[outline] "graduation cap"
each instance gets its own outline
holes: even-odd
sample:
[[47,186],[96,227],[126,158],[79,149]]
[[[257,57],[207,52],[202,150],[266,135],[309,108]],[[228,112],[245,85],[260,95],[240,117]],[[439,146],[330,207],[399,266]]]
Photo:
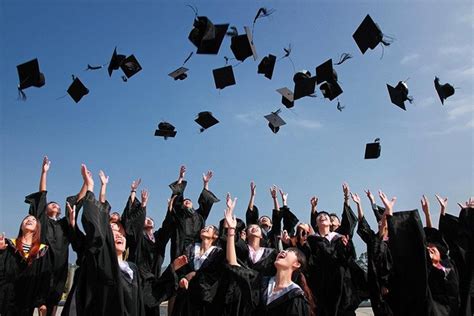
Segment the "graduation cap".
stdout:
[[326,98],[327,98],[331,101],[336,98],[341,94],[343,93],[343,91],[339,84],[335,81],[327,81],[329,82],[324,82],[320,87],[320,89],[325,99]]
[[222,89],[228,86],[231,86],[236,84],[232,66],[229,66],[231,65],[220,68],[214,69],[213,72],[214,82],[215,80],[215,85],[217,89]]
[[364,159],[375,159],[379,157],[381,152],[380,138],[376,138],[374,142],[366,144],[365,156]]
[[80,78],[75,77],[72,83],[69,87],[67,91],[67,93],[71,96],[73,100],[77,103],[81,100],[83,96],[87,95],[89,93],[89,89],[86,87],[84,85],[79,79]]
[[300,99],[300,98],[313,95],[315,91],[316,85],[316,77],[311,77],[311,73],[310,72],[305,70],[306,71],[301,71],[296,73],[293,78],[294,84],[295,82],[294,95],[294,100]]
[[45,82],[45,78],[44,74],[40,72],[38,59],[34,59],[24,63],[17,66],[17,70],[19,78],[19,82],[18,89],[23,98],[27,98],[22,90],[33,86],[38,88],[44,86]]
[[133,54],[124,59],[120,65],[120,67],[124,73],[127,78],[130,78],[140,71],[142,70],[142,68],[138,61]]
[[455,89],[454,88],[451,84],[447,83],[446,83],[442,85],[439,82],[439,78],[437,77],[435,77],[434,82],[435,88],[437,92],[441,102],[444,106],[444,100],[451,96],[455,93]]
[[369,48],[373,50],[379,43],[381,43],[386,46],[391,44],[386,40],[385,40],[382,32],[378,25],[373,21],[369,14],[367,15],[359,26],[354,33],[353,38],[363,55]]
[[219,50],[228,28],[229,24],[225,24],[215,25],[210,21],[210,19],[204,16],[199,16],[195,18],[193,25],[193,29],[189,32],[188,38],[197,48],[197,54],[218,54]]
[[125,55],[117,54],[116,47],[115,48],[113,54],[109,63],[108,68],[109,77],[111,77],[112,73],[114,70],[118,70],[123,61],[126,57]]
[[269,55],[264,57],[259,64],[257,73],[262,74],[267,78],[271,80],[272,78],[273,73],[276,61],[276,56],[269,54]]
[[331,101],[339,96],[343,91],[337,81],[338,79],[337,73],[333,66],[332,58],[322,64],[316,67],[316,76],[317,84],[321,84],[320,89],[324,97],[327,98]]
[[269,122],[268,125],[272,132],[276,134],[279,130],[281,125],[282,126],[286,124],[286,122],[278,115],[281,111],[282,110],[278,110],[276,111],[264,116],[268,121]]
[[285,105],[286,108],[292,108],[294,105],[294,95],[292,91],[286,87],[282,88],[280,88],[276,90],[276,91],[282,95],[282,104]]
[[406,108],[404,102],[407,101],[412,102],[413,98],[407,94],[409,93],[408,88],[405,82],[401,81],[399,81],[397,85],[393,87],[387,84],[387,88],[390,96],[391,102],[396,105],[402,109],[406,111]]
[[167,122],[160,122],[158,125],[158,129],[156,130],[154,135],[157,136],[164,137],[165,141],[168,137],[175,137],[177,131],[175,131],[175,127],[171,124]]
[[201,127],[200,131],[202,132],[220,122],[212,115],[212,113],[208,111],[203,111],[205,112],[200,112],[197,116],[195,120],[195,122],[199,124]]
[[247,57],[253,56],[254,60],[257,60],[257,56],[256,49],[253,43],[252,34],[250,27],[244,27],[245,34],[232,36],[231,41],[231,49],[236,59],[243,62]]
[[183,80],[187,78],[187,74],[186,73],[189,69],[185,67],[179,67],[179,68],[168,74],[168,76],[172,77],[175,81],[178,80]]

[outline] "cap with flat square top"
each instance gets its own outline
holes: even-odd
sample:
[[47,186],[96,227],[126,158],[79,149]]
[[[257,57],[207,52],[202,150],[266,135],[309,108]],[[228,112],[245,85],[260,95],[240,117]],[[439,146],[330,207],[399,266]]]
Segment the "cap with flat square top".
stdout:
[[190,32],[188,38],[197,48],[196,54],[218,54],[219,50],[228,28],[229,24],[222,24],[214,25],[210,20],[210,19],[204,16],[198,16],[194,21],[193,28]]
[[322,64],[316,67],[316,77],[317,83],[318,85],[324,82],[331,81],[337,81],[338,78],[337,73],[333,67],[332,59],[328,60]]
[[439,78],[437,77],[435,77],[434,82],[435,88],[442,104],[444,105],[444,100],[453,95],[454,95],[455,91],[455,89],[451,84],[447,83],[441,85],[439,82]]
[[220,68],[214,69],[213,71],[213,75],[216,88],[217,89],[224,89],[225,87],[235,85],[236,83],[234,75],[232,66],[229,66],[231,65]]
[[294,106],[294,97],[293,93],[289,88],[285,87],[284,88],[280,88],[276,90],[276,91],[282,95],[282,104],[286,106],[284,107],[291,108]]
[[175,137],[177,133],[174,126],[171,124],[167,122],[163,121],[158,124],[158,128],[159,129],[155,130],[155,136],[157,136],[164,137],[165,141],[168,137]]
[[200,131],[202,132],[207,129],[215,125],[220,122],[212,115],[212,113],[208,111],[204,111],[199,113],[198,112],[197,118],[196,116],[195,122],[199,124],[201,127]]
[[316,83],[316,77],[311,77],[311,75],[309,71],[302,71],[295,74],[293,79],[295,83],[294,94],[294,100],[297,100],[304,97],[313,95],[315,93]]
[[323,95],[323,97],[328,99],[331,101],[333,100],[343,93],[343,91],[341,87],[338,83],[337,81],[327,81],[320,85],[320,89]]
[[383,41],[383,34],[381,30],[377,24],[373,20],[368,14],[353,34],[353,38],[363,55],[369,48],[374,49],[377,45]]
[[187,78],[187,74],[186,73],[189,69],[185,67],[179,67],[179,68],[168,74],[168,76],[172,77],[175,80],[183,80]]
[[69,87],[67,91],[67,93],[71,96],[73,100],[77,103],[86,95],[89,93],[89,89],[86,87],[84,85],[80,80],[79,78],[75,77],[72,83]]
[[264,57],[259,64],[257,73],[260,74],[264,74],[265,77],[271,80],[273,75],[274,68],[276,63],[276,56],[271,54],[268,54],[270,55]]
[[33,86],[38,88],[44,86],[45,82],[45,78],[44,74],[40,72],[38,59],[36,58],[24,63],[17,66],[17,70],[19,78],[19,82],[18,89],[22,90]]
[[118,70],[123,61],[126,57],[125,55],[117,54],[117,48],[115,47],[114,51],[108,66],[108,71],[109,77],[111,76],[113,71],[116,70]]
[[408,95],[408,88],[405,82],[401,81],[399,81],[397,85],[393,87],[387,84],[387,87],[391,101],[392,103],[396,105],[400,108],[406,111],[406,108],[404,102],[408,100],[409,101],[411,101],[409,96]]
[[138,61],[133,54],[124,59],[120,65],[120,67],[124,73],[127,78],[130,78],[142,70],[142,68]]
[[258,56],[257,55],[255,46],[253,42],[252,33],[250,28],[244,26],[245,34],[238,35],[232,36],[231,41],[231,49],[236,59],[243,62],[247,58],[253,56],[254,60],[257,60]]
[[381,151],[380,139],[378,138],[377,137],[373,143],[367,143],[366,146],[364,159],[375,159],[379,158]]
[[281,126],[285,125],[286,123],[278,114],[282,111],[278,110],[276,111],[264,116],[267,121],[269,122],[268,125],[272,132],[276,134],[279,130]]

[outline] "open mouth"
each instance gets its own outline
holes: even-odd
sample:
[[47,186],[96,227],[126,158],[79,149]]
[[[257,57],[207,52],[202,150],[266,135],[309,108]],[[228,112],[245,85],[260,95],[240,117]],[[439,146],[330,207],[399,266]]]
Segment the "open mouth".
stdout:
[[287,253],[284,251],[280,252],[277,256],[277,260],[280,259],[284,259],[286,257]]

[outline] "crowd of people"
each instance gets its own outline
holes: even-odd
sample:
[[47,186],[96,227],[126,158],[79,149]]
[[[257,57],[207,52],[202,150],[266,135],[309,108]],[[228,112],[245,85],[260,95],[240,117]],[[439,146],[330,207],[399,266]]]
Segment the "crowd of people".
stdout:
[[[474,302],[474,242],[474,198],[460,205],[461,210],[458,217],[447,213],[447,198],[436,196],[441,209],[438,229],[432,223],[428,199],[423,195],[421,204],[426,224],[424,228],[418,210],[394,212],[395,198],[390,199],[380,190],[381,207],[370,190],[365,191],[378,224],[377,233],[368,224],[359,195],[343,184],[343,215],[318,210],[318,199],[315,195],[310,201],[310,223],[301,222],[288,206],[288,194],[274,186],[269,189],[273,204],[271,216],[261,215],[255,203],[256,184],[250,183],[250,198],[244,220],[237,217],[234,211],[238,200],[227,193],[225,217],[216,226],[206,222],[214,203],[220,201],[208,188],[214,173],[210,171],[203,175],[203,188],[196,205],[186,195],[185,166],[180,167],[178,180],[170,184],[171,194],[161,226],[155,231],[155,220],[147,215],[148,190],[143,190],[136,196],[141,180],[132,181],[129,198],[122,214],[112,212],[106,197],[108,178],[101,170],[99,174],[101,186],[98,199],[94,193],[94,178],[85,165],[81,165],[82,185],[78,193],[66,198],[66,214],[62,218],[60,204],[47,200],[47,176],[51,162],[45,157],[42,164],[39,191],[25,197],[25,202],[29,204],[29,213],[22,221],[16,238],[0,237],[0,315],[32,315],[35,309],[42,315],[55,315],[66,284],[70,245],[77,256],[77,266],[72,285],[61,315],[160,315],[160,303],[168,301],[168,315],[294,315],[333,316],[354,315],[361,301],[370,299],[374,315],[428,315],[471,316]],[[357,264],[353,240],[354,233],[358,234],[367,246],[368,266],[366,271]],[[169,265],[162,271],[168,241],[170,242]],[[351,200],[357,211],[351,210]]]

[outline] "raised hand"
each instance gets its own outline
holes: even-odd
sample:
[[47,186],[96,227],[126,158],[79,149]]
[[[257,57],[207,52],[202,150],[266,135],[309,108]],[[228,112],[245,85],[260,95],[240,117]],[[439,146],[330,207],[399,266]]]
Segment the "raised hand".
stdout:
[[83,176],[84,181],[87,187],[87,190],[92,192],[94,187],[94,181],[92,175],[92,173],[88,170],[86,165],[84,164],[82,164],[81,168],[81,172]]
[[182,267],[188,263],[188,259],[187,256],[183,255],[182,255],[173,260],[172,267],[175,271],[180,269]]
[[251,180],[250,187],[251,196],[255,196],[256,194],[256,186],[254,182],[252,181]]
[[44,156],[42,164],[42,172],[47,173],[49,171],[51,162],[48,158],[47,156]]
[[280,188],[279,191],[279,192],[281,196],[283,205],[286,206],[287,206],[287,203],[288,193],[283,192]]
[[276,185],[272,185],[274,186],[270,187],[270,193],[272,198],[275,199],[277,198],[277,187]]
[[236,219],[234,213],[233,215],[233,211],[234,209],[236,204],[237,198],[232,199],[230,193],[227,193],[226,200],[226,204],[225,217],[225,221],[227,224],[228,228],[236,228]]
[[73,229],[75,227],[76,211],[76,205],[71,206],[69,202],[66,203],[69,219],[70,225]]
[[179,177],[180,179],[184,179],[186,171],[186,168],[183,164],[181,167],[180,165]]
[[425,215],[428,214],[429,214],[429,202],[426,196],[424,195],[423,194],[421,201],[421,203],[422,209]]
[[189,281],[185,278],[183,277],[179,282],[179,287],[182,288],[186,289],[187,290],[189,285]]
[[206,184],[210,181],[213,175],[213,173],[210,169],[209,171],[206,172],[208,173],[203,174],[203,182]]
[[386,209],[386,213],[391,216],[392,214],[393,216],[393,207],[395,203],[397,198],[396,197],[392,197],[392,198],[390,201],[387,197],[380,189],[379,192],[379,196],[383,203]]
[[357,193],[352,193],[351,191],[350,195],[354,203],[355,203],[359,206],[361,202],[361,200]]
[[99,175],[101,182],[102,185],[107,185],[109,180],[109,176],[106,176],[104,172],[101,169],[99,172]]
[[137,178],[139,179],[134,180],[131,185],[131,191],[135,191],[135,193],[138,188],[141,182],[141,178]]
[[142,207],[146,207],[148,200],[148,191],[145,189],[144,188],[141,192]]
[[436,198],[440,205],[440,211],[441,215],[445,215],[446,210],[447,206],[448,198],[443,198],[438,195],[435,195]]
[[349,186],[347,182],[344,182],[342,185],[344,196],[344,201],[347,202],[348,202],[349,198],[350,190]]
[[375,204],[375,198],[373,194],[371,193],[369,189],[365,190],[364,191],[369,199],[371,203],[371,204]]
[[2,250],[6,249],[7,245],[5,238],[5,233],[1,233],[3,234],[0,234],[0,250]]
[[319,199],[318,197],[314,196],[312,197],[311,197],[310,201],[311,207],[311,211],[314,212],[317,210],[317,206]]
[[473,208],[474,206],[474,197],[470,197],[468,201],[467,200],[464,204],[458,203],[457,203],[458,205],[461,209],[466,208]]
[[285,245],[290,245],[290,237],[287,231],[288,230],[283,230],[282,234],[281,235],[281,239],[282,243],[287,244]]

